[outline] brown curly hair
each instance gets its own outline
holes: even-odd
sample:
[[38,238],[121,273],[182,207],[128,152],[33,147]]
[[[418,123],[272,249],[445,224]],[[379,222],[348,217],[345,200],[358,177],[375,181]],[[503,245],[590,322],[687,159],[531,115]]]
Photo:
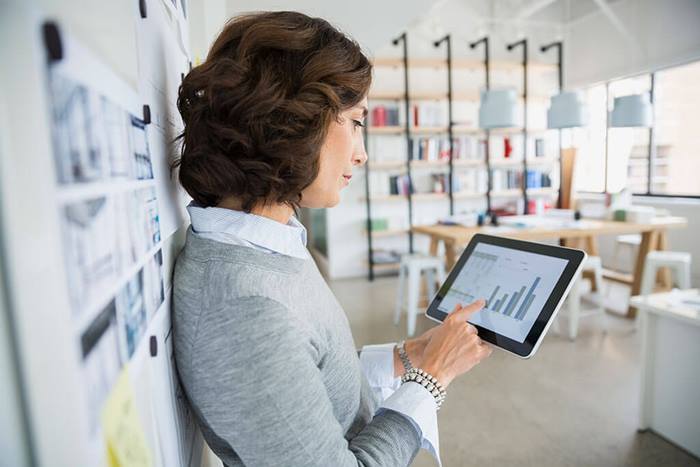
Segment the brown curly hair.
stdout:
[[217,205],[224,197],[233,196],[240,201],[243,210],[248,212],[260,202],[287,203],[297,208],[303,191],[318,175],[320,150],[332,118],[337,120],[341,112],[356,105],[367,95],[371,82],[372,66],[358,44],[325,21],[296,12],[283,11],[246,14],[229,20],[211,48],[204,62],[190,71],[180,85],[177,106],[184,122],[184,130],[175,140],[182,139],[180,155],[171,165],[171,169],[179,168],[178,180],[198,205],[206,207]]

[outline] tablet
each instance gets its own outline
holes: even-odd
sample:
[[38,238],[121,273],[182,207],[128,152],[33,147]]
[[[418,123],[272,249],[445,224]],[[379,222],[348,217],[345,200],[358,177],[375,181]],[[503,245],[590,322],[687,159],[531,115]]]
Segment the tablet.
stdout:
[[484,308],[472,315],[468,321],[477,327],[479,336],[485,341],[523,358],[528,358],[534,355],[581,269],[586,256],[581,250],[481,234],[475,234],[425,313],[429,318],[442,322],[458,303],[466,305],[481,298],[487,300]]

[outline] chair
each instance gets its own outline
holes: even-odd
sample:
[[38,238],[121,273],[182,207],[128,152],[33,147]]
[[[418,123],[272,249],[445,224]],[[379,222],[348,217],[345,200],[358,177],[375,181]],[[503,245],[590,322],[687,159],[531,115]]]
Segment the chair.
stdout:
[[[657,273],[660,268],[667,267],[670,269],[675,277],[675,284],[681,289],[689,289],[691,286],[691,262],[692,258],[691,254],[687,252],[665,251],[651,251],[646,256],[640,289],[640,295],[648,295],[654,293]],[[639,328],[639,319],[640,313],[637,313],[635,320],[635,328]]]
[[[589,271],[593,272],[596,288],[596,292],[582,294],[581,287],[582,278],[580,275],[574,282],[565,303],[565,309],[568,315],[568,336],[570,340],[575,340],[578,330],[579,319],[583,317],[595,315],[600,315],[602,320],[602,325],[604,332],[607,332],[607,322],[602,291],[603,272],[601,258],[596,256],[588,256],[583,266],[583,271]],[[581,305],[583,301],[587,302],[591,305],[582,309]],[[557,318],[557,332],[561,332]]]
[[[424,271],[426,273],[428,297],[431,298],[436,294],[436,275],[439,282],[443,283],[445,279],[445,271],[443,263],[441,259],[435,257],[418,254],[408,254],[402,256],[399,269],[399,278],[395,311],[394,316],[394,324],[398,325],[400,318],[401,311],[405,307],[407,311],[407,330],[408,336],[413,336],[415,332],[416,315],[419,313],[418,308],[420,298],[421,284],[421,278]],[[407,304],[403,303],[406,297],[406,285],[408,285]]]
[[617,236],[615,240],[615,246],[613,256],[613,267],[618,271],[629,270],[623,266],[620,261],[623,251],[626,251],[630,264],[634,265],[636,253],[641,243],[641,234],[626,234]]

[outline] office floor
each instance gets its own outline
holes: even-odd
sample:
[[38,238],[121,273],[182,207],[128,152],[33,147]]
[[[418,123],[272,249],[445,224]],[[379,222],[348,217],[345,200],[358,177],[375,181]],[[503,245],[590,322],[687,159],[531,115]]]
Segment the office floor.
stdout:
[[[700,466],[700,461],[653,433],[638,433],[636,429],[639,391],[639,356],[640,339],[631,321],[608,315],[609,331],[606,336],[602,333],[598,316],[582,319],[578,338],[574,342],[550,332],[532,360],[521,360],[503,352],[495,351],[489,359],[450,385],[446,402],[439,414],[440,448],[444,467],[517,465],[522,466]],[[393,305],[395,301],[396,278],[382,278],[370,283],[362,279],[334,281],[331,286],[348,316],[357,346],[395,341],[405,336],[405,313],[398,328],[392,324]],[[425,467],[437,465],[430,455],[422,450],[413,463],[413,467]],[[418,320],[417,329],[419,333],[431,327],[433,322],[421,316]]]

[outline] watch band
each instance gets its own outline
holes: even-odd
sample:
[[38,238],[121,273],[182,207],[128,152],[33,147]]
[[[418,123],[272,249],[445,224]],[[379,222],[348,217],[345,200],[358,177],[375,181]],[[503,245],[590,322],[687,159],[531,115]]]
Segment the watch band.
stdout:
[[405,341],[401,340],[397,345],[399,356],[404,368],[406,374],[414,367],[411,362],[405,349]]

